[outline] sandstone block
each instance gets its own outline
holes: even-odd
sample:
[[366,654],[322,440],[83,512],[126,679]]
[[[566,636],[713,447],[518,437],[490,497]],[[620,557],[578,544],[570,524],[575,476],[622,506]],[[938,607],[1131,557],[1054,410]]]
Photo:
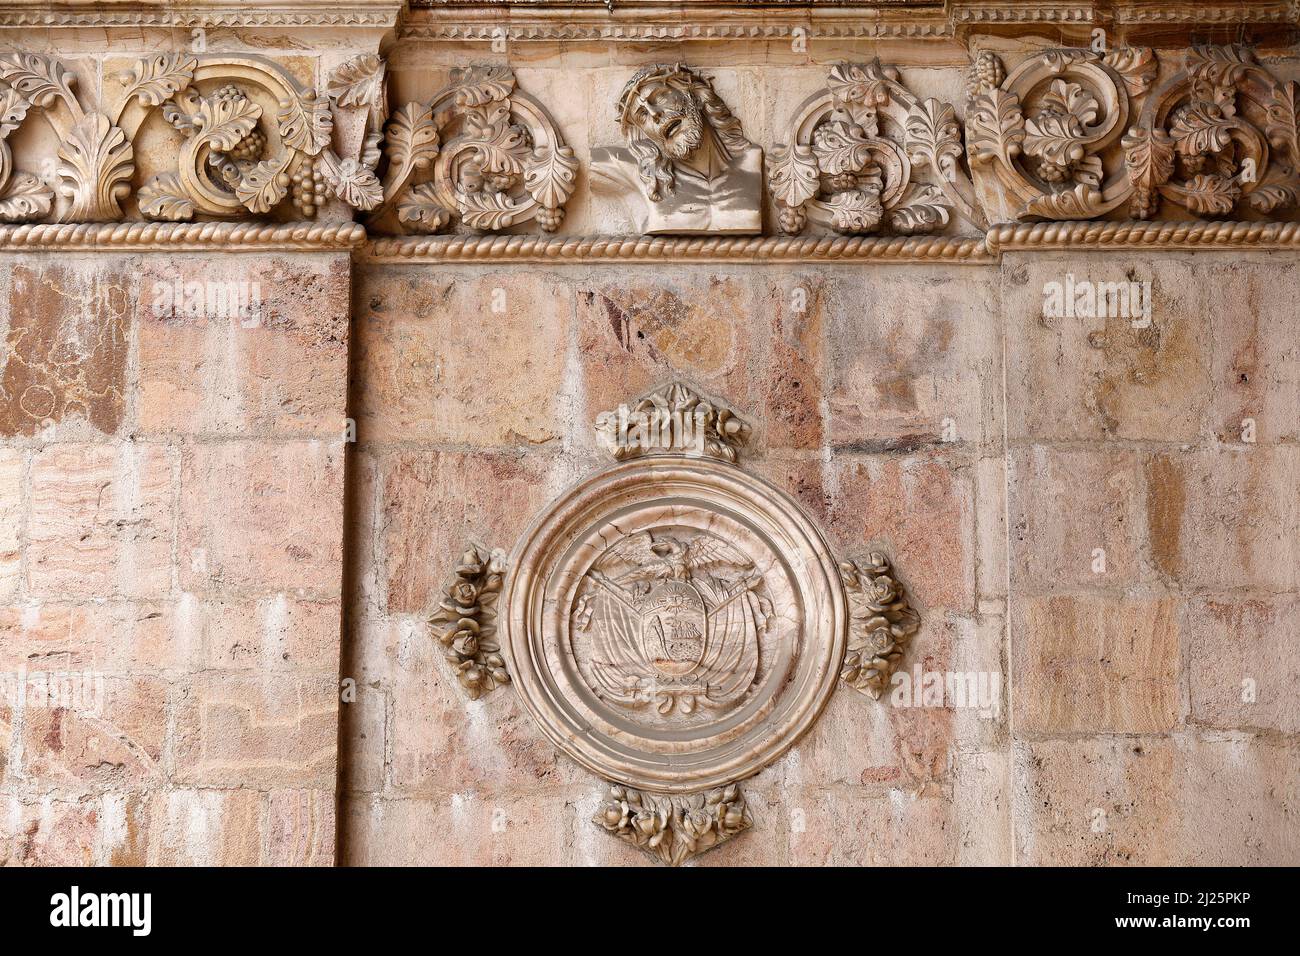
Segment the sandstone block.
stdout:
[[124,444],[115,447],[106,445],[54,445],[34,453],[31,466],[31,501],[28,528],[27,584],[33,595],[158,597],[171,590],[171,557],[174,529],[172,494],[172,452],[161,446]]

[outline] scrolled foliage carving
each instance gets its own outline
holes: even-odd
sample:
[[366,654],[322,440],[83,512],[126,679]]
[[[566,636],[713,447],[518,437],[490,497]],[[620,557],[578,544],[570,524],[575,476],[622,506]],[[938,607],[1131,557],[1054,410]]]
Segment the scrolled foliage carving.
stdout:
[[397,230],[432,235],[456,220],[469,229],[497,231],[535,220],[544,231],[553,232],[562,222],[565,203],[574,190],[578,163],[571,148],[565,145],[549,114],[535,99],[518,90],[512,70],[506,67],[474,67],[453,72],[451,83],[426,103],[408,103],[389,118],[383,143],[387,161],[381,199],[370,221],[396,224]]
[[810,221],[839,233],[912,235],[932,232],[946,225],[954,208],[978,227],[985,223],[960,167],[961,131],[953,106],[934,99],[920,99],[903,85],[898,70],[875,61],[868,64],[839,63],[830,70],[825,90],[806,99],[793,116],[788,142],[773,149],[769,165],[769,185],[777,205],[781,230],[789,235],[801,232]]

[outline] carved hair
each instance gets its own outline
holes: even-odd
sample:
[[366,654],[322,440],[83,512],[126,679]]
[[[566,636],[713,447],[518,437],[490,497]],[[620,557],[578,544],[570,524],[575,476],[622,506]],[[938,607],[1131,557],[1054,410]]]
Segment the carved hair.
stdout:
[[637,164],[639,174],[650,189],[649,198],[654,202],[672,194],[675,188],[675,174],[672,159],[654,142],[642,134],[632,118],[632,107],[637,91],[648,82],[660,81],[690,97],[694,108],[701,112],[713,132],[726,160],[730,161],[752,145],[743,132],[740,121],[715,92],[709,80],[679,63],[675,65],[657,64],[640,69],[626,85],[620,97],[617,109],[619,122]]

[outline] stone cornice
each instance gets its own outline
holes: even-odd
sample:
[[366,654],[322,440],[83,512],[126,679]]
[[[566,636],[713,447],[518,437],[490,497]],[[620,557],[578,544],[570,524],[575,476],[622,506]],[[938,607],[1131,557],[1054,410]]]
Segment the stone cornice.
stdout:
[[236,27],[247,28],[288,26],[390,28],[396,25],[405,6],[404,0],[299,0],[292,2],[249,3],[238,0],[188,0],[184,2],[103,2],[10,0],[0,3],[0,28],[30,27],[205,28]]
[[191,0],[187,2],[88,0],[10,0],[0,3],[0,28],[184,28],[207,27],[252,28],[285,26],[391,28],[404,20],[403,38],[485,41],[505,35],[513,40],[782,39],[798,26],[810,37],[944,38],[961,31],[1015,30],[1035,26],[1193,27],[1226,24],[1289,25],[1300,23],[1300,6],[1290,0],[1224,0],[1196,3],[1151,0],[1071,2],[994,0],[764,0],[524,0],[307,0],[261,3],[244,0]]
[[1238,24],[1283,25],[1300,23],[1300,7],[1290,0],[1228,0],[1192,3],[1172,0],[1057,2],[1050,0],[907,0],[864,2],[853,0],[611,0],[411,0],[402,36],[431,39],[490,39],[504,31],[511,39],[603,39],[607,40],[781,38],[800,25],[808,36],[949,37],[961,30],[1011,31],[1034,26],[1122,27]]

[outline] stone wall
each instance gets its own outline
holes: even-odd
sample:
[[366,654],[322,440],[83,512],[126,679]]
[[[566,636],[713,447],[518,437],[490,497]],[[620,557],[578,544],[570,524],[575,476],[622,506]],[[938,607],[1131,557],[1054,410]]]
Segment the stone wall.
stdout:
[[[807,739],[745,786],[757,831],[700,858],[702,865],[910,863],[1264,863],[1296,860],[1296,718],[1296,509],[1285,493],[1257,500],[1250,488],[1295,488],[1295,390],[1300,354],[1286,304],[1300,289],[1289,255],[1008,255],[999,266],[552,268],[527,271],[368,265],[357,275],[352,403],[359,427],[344,672],[357,675],[362,693],[344,715],[343,862],[628,864],[641,861],[588,822],[601,795],[593,778],[553,752],[510,692],[466,702],[424,627],[447,569],[429,556],[456,554],[466,538],[508,544],[562,487],[601,463],[589,425],[598,411],[677,377],[748,410],[757,426],[754,466],[817,518],[839,555],[879,548],[894,556],[924,623],[907,667],[1007,674],[995,716],[953,707],[899,708],[841,691]],[[1043,319],[1043,285],[1072,273],[1104,282],[1130,274],[1153,281],[1153,328],[1135,330],[1128,319]],[[791,311],[794,290],[806,290],[807,312]],[[1240,440],[1245,418],[1256,420],[1255,443]],[[1242,703],[1244,679],[1258,683],[1257,700]],[[493,314],[494,290],[505,290],[505,312]]]
[[[87,673],[86,707],[0,705],[0,791],[4,805],[0,860],[11,863],[329,863],[334,859],[345,421],[350,277],[347,253],[279,254],[259,258],[227,255],[4,256],[0,319],[6,358],[0,380],[4,534],[0,588],[0,670],[74,680]],[[250,315],[174,313],[158,290],[179,281],[259,283],[262,307]]]
[[[1300,554],[1300,355],[1296,8],[1285,2],[1090,4],[907,0],[788,11],[731,3],[458,4],[303,0],[292,9],[232,0],[0,10],[0,642],[0,864],[644,864],[651,860],[591,823],[605,786],[550,744],[513,687],[468,699],[428,624],[467,540],[507,550],[560,491],[609,463],[592,430],[595,415],[680,379],[753,425],[741,466],[789,493],[820,528],[837,560],[886,553],[923,621],[901,664],[905,675],[977,674],[994,682],[987,705],[869,698],[841,684],[808,735],[743,787],[754,829],[697,859],[700,864],[1293,864],[1300,861]],[[612,104],[637,66],[683,60],[705,71],[768,160],[759,236],[637,237],[624,202],[591,191],[591,148],[621,141]],[[863,63],[862,106],[887,65],[933,120],[952,104],[952,178],[914,158],[910,182],[944,192],[947,217],[915,236],[891,220],[836,229],[789,214],[771,171],[801,102],[826,92],[837,62]],[[1241,110],[1202,117],[1207,148],[1156,176],[1117,126],[1095,154],[1047,170],[995,145],[974,114],[1015,94],[1036,120],[1059,46],[1086,72],[1095,30],[1122,52],[1092,94],[1158,141],[1190,88]],[[526,209],[523,182],[447,200],[458,179],[428,159],[417,178],[399,176],[405,131],[460,136],[465,102],[481,95],[535,121],[523,143],[551,131],[572,148],[578,171],[559,204],[481,229],[461,219],[477,200]],[[1151,316],[1051,317],[1047,289],[1073,280],[1145,284]],[[260,120],[200,149],[204,122],[257,107]],[[335,182],[306,197],[302,172],[334,168]],[[1005,89],[966,72],[979,56]],[[1008,78],[1024,63],[1046,73],[1032,84]],[[455,96],[465,66],[481,89]],[[909,151],[898,122],[883,134]]]

